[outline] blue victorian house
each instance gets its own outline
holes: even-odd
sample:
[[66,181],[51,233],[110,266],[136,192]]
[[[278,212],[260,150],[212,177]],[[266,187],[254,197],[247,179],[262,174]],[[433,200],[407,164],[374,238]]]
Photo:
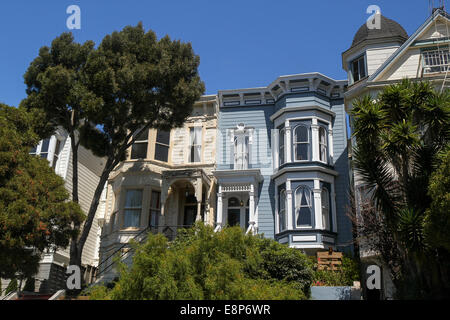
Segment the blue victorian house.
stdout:
[[259,233],[311,254],[322,249],[346,250],[352,248],[352,224],[346,213],[349,208],[349,193],[350,178],[347,145],[347,129],[343,93],[348,81],[331,79],[319,73],[309,73],[279,77],[266,87],[218,91],[219,106],[216,160],[216,169],[213,173],[217,181],[216,230],[228,225],[239,225],[248,232]]

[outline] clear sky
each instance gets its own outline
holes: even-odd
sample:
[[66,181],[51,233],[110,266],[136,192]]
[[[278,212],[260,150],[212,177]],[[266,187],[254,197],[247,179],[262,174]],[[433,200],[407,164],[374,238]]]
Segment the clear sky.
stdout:
[[41,46],[49,45],[56,36],[68,30],[66,26],[66,10],[69,5],[75,4],[81,7],[81,30],[74,30],[75,39],[79,42],[93,40],[97,45],[105,35],[128,25],[135,25],[141,20],[146,30],[153,29],[159,37],[167,34],[172,38],[191,42],[195,51],[201,57],[200,74],[206,85],[206,94],[214,94],[220,89],[232,89],[265,86],[281,75],[318,71],[335,79],[346,79],[341,63],[341,53],[349,47],[356,32],[369,16],[366,12],[367,7],[372,4],[380,6],[383,15],[400,23],[410,35],[425,21],[429,14],[428,0],[288,0],[255,1],[245,0],[163,0],[42,0],[38,1],[20,0],[1,0],[0,5],[0,102],[16,106],[25,96],[24,74],[30,62],[36,57]]

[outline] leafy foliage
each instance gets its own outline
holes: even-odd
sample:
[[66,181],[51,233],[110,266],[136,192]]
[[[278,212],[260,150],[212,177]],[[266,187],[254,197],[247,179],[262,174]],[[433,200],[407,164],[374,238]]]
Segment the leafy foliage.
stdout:
[[[435,92],[430,82],[413,82],[405,79],[400,83],[388,86],[374,99],[368,96],[356,100],[352,112],[356,142],[354,150],[354,168],[364,183],[365,193],[363,197],[369,195],[375,206],[364,206],[360,216],[361,229],[367,247],[379,251],[385,263],[389,265],[400,296],[404,293],[400,288],[405,288],[415,297],[423,297],[434,288],[438,291],[437,296],[448,296],[450,292],[445,275],[449,273],[449,251],[442,251],[446,239],[440,226],[448,226],[449,217],[445,205],[445,199],[449,194],[445,178],[445,161],[436,156],[448,148],[450,140],[450,93],[446,91],[442,93]],[[434,173],[437,167],[442,167],[440,173]],[[436,184],[437,177],[443,185]],[[410,284],[414,284],[415,290],[411,289]]]
[[306,256],[295,250],[284,246],[272,240],[264,239],[258,236],[245,235],[239,227],[227,228],[215,234],[211,227],[198,224],[193,228],[182,232],[172,244],[162,235],[150,235],[147,241],[141,245],[134,244],[135,251],[132,267],[120,264],[120,278],[111,291],[100,285],[91,290],[91,299],[196,299],[221,300],[252,299],[305,299],[309,294],[309,289],[312,279],[312,271]]
[[55,39],[50,48],[46,47],[41,48],[39,55],[31,64],[24,77],[28,96],[21,105],[32,113],[37,122],[42,124],[39,131],[42,136],[51,134],[57,126],[62,126],[69,132],[72,148],[73,186],[72,197],[76,203],[78,198],[77,153],[79,144],[89,148],[96,156],[105,157],[105,165],[97,186],[80,235],[71,242],[71,264],[81,265],[82,252],[96,213],[101,193],[110,173],[127,155],[127,151],[139,135],[150,128],[155,128],[167,130],[182,125],[187,117],[191,114],[194,103],[199,99],[205,88],[198,74],[199,58],[194,52],[190,43],[173,40],[166,36],[158,40],[154,31],[145,31],[141,23],[134,27],[128,26],[121,31],[106,36],[96,49],[92,41],[81,44],[75,43],[72,34],[65,33]]
[[39,259],[44,250],[67,246],[71,236],[78,232],[71,227],[73,223],[82,221],[83,215],[78,205],[69,201],[69,195],[65,188],[63,179],[54,173],[47,161],[28,154],[31,147],[37,144],[37,136],[33,133],[29,115],[15,108],[0,105],[0,278],[12,278],[17,276],[22,279],[32,276],[37,270]]

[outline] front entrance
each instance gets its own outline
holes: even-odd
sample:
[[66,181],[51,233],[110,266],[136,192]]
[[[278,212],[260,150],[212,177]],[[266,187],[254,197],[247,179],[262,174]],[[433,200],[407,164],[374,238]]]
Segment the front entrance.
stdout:
[[195,222],[197,214],[197,206],[195,205],[186,205],[184,209],[184,217],[183,226],[192,226]]
[[249,224],[249,206],[248,199],[246,202],[235,196],[229,197],[228,203],[227,218],[227,222],[228,226],[239,226],[247,231]]

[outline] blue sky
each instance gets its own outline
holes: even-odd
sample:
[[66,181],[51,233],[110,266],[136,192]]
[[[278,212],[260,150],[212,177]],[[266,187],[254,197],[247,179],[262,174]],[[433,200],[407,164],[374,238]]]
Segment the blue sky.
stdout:
[[367,1],[363,0],[325,0],[317,1],[291,0],[266,1],[234,0],[221,1],[205,0],[164,1],[142,0],[42,0],[38,1],[18,0],[1,0],[0,5],[0,102],[16,106],[25,96],[24,74],[30,62],[36,57],[41,46],[49,45],[56,36],[66,31],[67,7],[73,3],[81,7],[81,30],[73,30],[76,40],[80,42],[92,39],[97,45],[105,35],[128,25],[135,25],[141,20],[145,28],[154,30],[160,38],[166,34],[172,38],[191,42],[195,51],[201,57],[200,74],[206,85],[206,94],[215,94],[217,90],[254,87],[267,85],[280,75],[318,71],[335,79],[345,79],[346,75],[341,66],[341,53],[349,47],[357,30],[369,18],[365,8],[372,4],[378,5],[383,15],[400,23],[410,36],[429,15],[428,0]]

